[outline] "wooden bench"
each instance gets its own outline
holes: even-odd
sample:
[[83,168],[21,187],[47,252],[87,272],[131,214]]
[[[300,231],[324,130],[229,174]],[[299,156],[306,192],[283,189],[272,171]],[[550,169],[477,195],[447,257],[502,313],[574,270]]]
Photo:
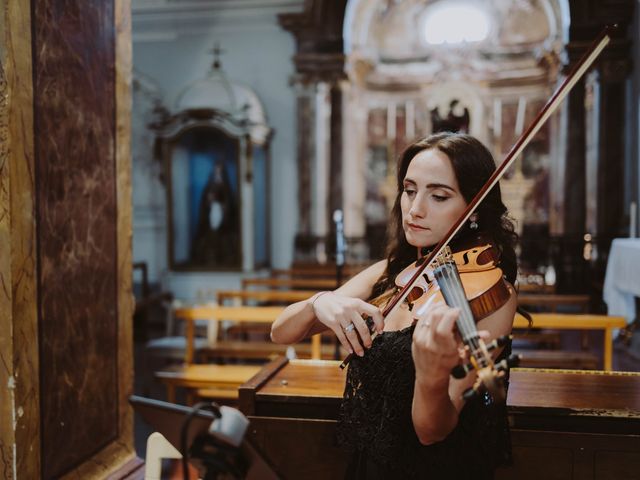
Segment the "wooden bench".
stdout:
[[[534,312],[557,312],[559,308],[564,307],[565,313],[587,313],[589,309],[590,299],[589,295],[544,294],[520,293],[518,296],[518,305],[526,309],[535,309]],[[588,350],[589,346],[589,341],[588,332],[583,330],[581,333],[581,344],[582,350]],[[557,332],[551,331],[538,333],[542,336],[547,335],[551,337],[558,336]]]
[[[193,363],[194,359],[193,338],[194,340],[194,324],[195,320],[205,320],[218,323],[223,320],[227,320],[241,323],[246,322],[270,325],[278,316],[283,311],[284,307],[265,307],[241,306],[241,307],[229,306],[203,307],[199,307],[179,308],[174,311],[175,318],[181,318],[186,321],[185,336],[187,340],[187,347],[185,353],[185,363],[189,364]],[[316,341],[319,348],[319,337]],[[321,353],[313,351],[319,355]]]
[[[174,311],[175,317],[186,320],[185,335],[186,339],[185,366],[171,370],[156,372],[156,378],[166,385],[169,402],[175,400],[175,388],[182,387],[190,390],[202,388],[234,390],[261,367],[253,365],[204,365],[194,364],[194,320],[206,320],[212,322],[227,320],[239,322],[250,322],[270,325],[285,307],[235,307],[223,306],[211,307],[201,307],[179,308]],[[253,358],[268,359],[273,353],[277,353],[281,350],[286,350],[286,346],[275,345],[271,342],[232,342],[218,341],[210,347],[202,350],[218,357],[227,356],[233,358]],[[319,359],[322,357],[333,358],[333,346],[329,345],[321,346],[319,335],[313,335],[311,345],[300,344],[295,346],[297,356]],[[232,392],[227,392],[232,396],[237,395]]]
[[[313,290],[219,290],[216,293],[217,304],[222,306],[226,305],[241,306],[286,305],[308,299],[317,292]],[[251,324],[247,322],[229,327],[226,331],[227,335],[232,336],[240,335],[246,341],[250,335],[260,335],[267,338],[270,330],[270,325],[257,323]]]
[[580,313],[586,313],[589,307],[590,301],[589,295],[575,295],[553,294],[544,294],[520,293],[518,296],[518,305],[525,307],[533,307],[540,308],[546,311],[557,313],[558,307],[564,306],[574,309]]
[[513,331],[513,341],[514,349],[517,348],[525,349],[532,348],[559,349],[561,345],[561,337],[559,331],[535,331],[518,329]]
[[[276,344],[271,342],[253,341],[237,341],[219,340],[211,347],[202,348],[198,353],[199,358],[206,362],[206,361],[234,359],[235,360],[270,360],[279,356],[286,356],[290,346]],[[313,345],[309,343],[300,343],[290,347],[295,351],[295,358],[308,359],[313,359]],[[335,351],[335,345],[322,344],[320,348],[320,358],[325,360],[334,359]],[[342,348],[341,350],[341,359],[347,354]]]
[[[288,269],[271,269],[271,276],[287,276],[291,277],[304,276],[309,276],[330,277],[335,278],[336,274],[336,265],[333,263],[326,264],[310,263],[295,263]],[[352,276],[367,268],[371,264],[367,263],[362,263],[360,264],[347,264],[342,267],[342,273],[344,277]]]
[[[544,328],[562,330],[600,330],[604,331],[603,365],[604,370],[612,370],[613,335],[613,330],[626,326],[626,321],[624,317],[615,316],[584,314],[539,313],[531,314],[533,319],[532,328]],[[520,315],[516,315],[513,325],[514,329],[528,329],[529,327],[527,319]]]
[[[532,327],[562,330],[570,329],[575,330],[604,330],[603,364],[606,371],[612,369],[613,330],[626,326],[625,318],[621,317],[601,315],[583,314],[534,313]],[[186,334],[187,340],[187,346],[185,360],[188,364],[193,362],[193,320],[198,319],[208,319],[212,321],[227,320],[257,322],[271,324],[282,311],[284,307],[196,307],[175,310],[176,317],[184,318],[187,322]],[[312,341],[312,358],[320,358],[320,335],[315,335]],[[514,322],[514,329],[528,329],[529,325],[526,319],[520,315],[516,315]]]
[[529,284],[525,283],[519,283],[517,287],[518,294],[524,293],[539,294],[555,294],[555,285],[541,285],[533,283]]
[[258,278],[246,278],[242,280],[242,289],[247,289],[250,287],[259,287],[277,289],[304,289],[317,291],[322,290],[332,290],[336,288],[336,280],[333,278],[269,278],[262,277]]
[[163,383],[167,388],[167,401],[175,404],[175,389],[179,387],[190,389],[210,388],[227,391],[231,394],[237,391],[238,387],[247,381],[262,369],[262,365],[197,365],[193,364],[170,370],[156,372],[155,377]]
[[547,350],[522,350],[514,348],[513,353],[522,355],[522,358],[519,367],[528,368],[547,368],[560,369],[597,370],[601,360],[595,355],[589,352],[579,351]]
[[216,292],[216,298],[219,305],[231,304],[236,306],[240,305],[244,305],[247,301],[259,303],[282,303],[287,304],[301,301],[310,297],[317,292],[314,290],[220,290]]

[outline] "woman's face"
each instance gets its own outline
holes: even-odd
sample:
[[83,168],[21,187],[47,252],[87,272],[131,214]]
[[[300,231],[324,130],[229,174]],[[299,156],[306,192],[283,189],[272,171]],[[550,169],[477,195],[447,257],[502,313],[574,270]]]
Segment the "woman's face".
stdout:
[[458,183],[449,157],[438,149],[422,150],[411,160],[403,182],[404,188],[401,197],[402,222],[407,241],[410,245],[418,247],[425,247],[437,244],[445,235],[453,224],[465,210],[467,204],[459,189]]

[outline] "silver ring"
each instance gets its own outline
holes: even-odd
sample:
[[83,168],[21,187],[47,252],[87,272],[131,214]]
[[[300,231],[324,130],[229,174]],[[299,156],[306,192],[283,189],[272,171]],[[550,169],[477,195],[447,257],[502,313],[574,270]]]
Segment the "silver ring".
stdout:
[[355,329],[355,325],[352,323],[343,329],[345,333],[348,333],[354,330]]

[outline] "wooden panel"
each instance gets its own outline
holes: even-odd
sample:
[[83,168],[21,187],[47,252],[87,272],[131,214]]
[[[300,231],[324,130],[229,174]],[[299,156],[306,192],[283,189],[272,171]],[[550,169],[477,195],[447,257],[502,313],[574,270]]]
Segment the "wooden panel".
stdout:
[[[119,283],[118,229],[119,221],[116,177],[118,173],[116,136],[117,122],[115,80],[116,35],[115,2],[96,0],[59,3],[51,0],[33,3],[36,165],[39,281],[39,308],[42,405],[42,475],[46,478],[58,477],[84,462],[120,436],[120,387],[117,369],[128,366],[119,363],[119,291],[128,285]],[[120,140],[128,140],[120,130]]]
[[34,161],[31,14],[30,2],[4,2],[0,12],[0,114],[0,430],[0,471],[3,478],[40,478],[40,443],[37,303],[35,197],[35,170]]
[[601,480],[616,479],[623,480],[640,479],[640,445],[636,442],[636,451],[629,451],[625,452],[617,451],[613,451],[612,445],[608,447],[612,450],[598,451],[595,455],[595,469],[594,476],[595,480]]
[[283,478],[312,480],[339,479],[343,478],[348,459],[346,452],[337,446],[335,440],[335,430],[336,422],[327,420],[302,420],[298,419],[249,417],[251,428],[249,436],[264,453],[272,464],[276,465]]
[[[133,336],[132,321],[134,308],[132,286],[132,248],[131,159],[130,145],[131,125],[131,73],[132,67],[131,32],[131,0],[112,0],[115,6],[113,27],[116,33],[114,70],[116,82],[115,143],[115,173],[117,180],[117,256],[114,260],[118,267],[116,281],[118,289],[117,295],[118,321],[117,331],[118,347],[112,354],[118,368],[118,392],[110,392],[118,406],[118,437],[99,453],[87,459],[63,479],[92,478],[120,479],[125,472],[133,470],[143,461],[135,456],[133,442],[133,413],[129,401],[133,386]],[[126,477],[141,478],[139,472]]]
[[513,455],[513,465],[500,468],[496,476],[497,480],[508,479],[529,480],[547,479],[568,480],[640,479],[640,470],[638,466],[640,459],[640,435],[624,435],[560,432],[551,432],[514,429],[512,433]]
[[[606,374],[599,372],[561,371],[540,371],[525,369],[513,369],[511,373],[511,379],[508,397],[508,403],[510,407],[547,409],[556,408],[607,412],[620,411],[636,412],[640,417],[640,374],[629,374],[610,372]],[[539,387],[544,384],[544,388]]]
[[532,447],[524,445],[512,445],[513,461],[513,465],[500,468],[496,475],[496,479],[540,480],[542,477],[546,480],[566,480],[572,478],[573,466],[573,451],[569,448],[545,447]]

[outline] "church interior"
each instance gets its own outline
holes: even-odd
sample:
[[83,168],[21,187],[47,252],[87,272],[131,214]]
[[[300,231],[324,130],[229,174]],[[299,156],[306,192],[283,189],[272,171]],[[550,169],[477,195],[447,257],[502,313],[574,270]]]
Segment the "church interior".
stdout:
[[[532,316],[532,326],[519,313],[514,320],[512,348],[522,359],[511,371],[507,402],[513,449],[513,465],[498,468],[495,478],[640,479],[640,4],[638,0],[227,0],[38,0],[3,4],[0,15],[0,469],[5,479],[182,478],[179,470],[152,477],[157,451],[149,435],[159,431],[166,458],[180,458],[180,432],[191,404],[210,401],[249,421],[243,440],[253,445],[249,478],[344,478],[346,455],[335,443],[333,431],[346,377],[338,366],[347,353],[330,331],[295,345],[277,345],[269,339],[270,326],[287,305],[336,288],[370,264],[386,258],[390,214],[396,194],[396,164],[403,150],[415,140],[442,131],[467,132],[483,142],[497,163],[512,159],[499,184],[518,236],[517,304]],[[205,430],[216,414],[198,417]]]

